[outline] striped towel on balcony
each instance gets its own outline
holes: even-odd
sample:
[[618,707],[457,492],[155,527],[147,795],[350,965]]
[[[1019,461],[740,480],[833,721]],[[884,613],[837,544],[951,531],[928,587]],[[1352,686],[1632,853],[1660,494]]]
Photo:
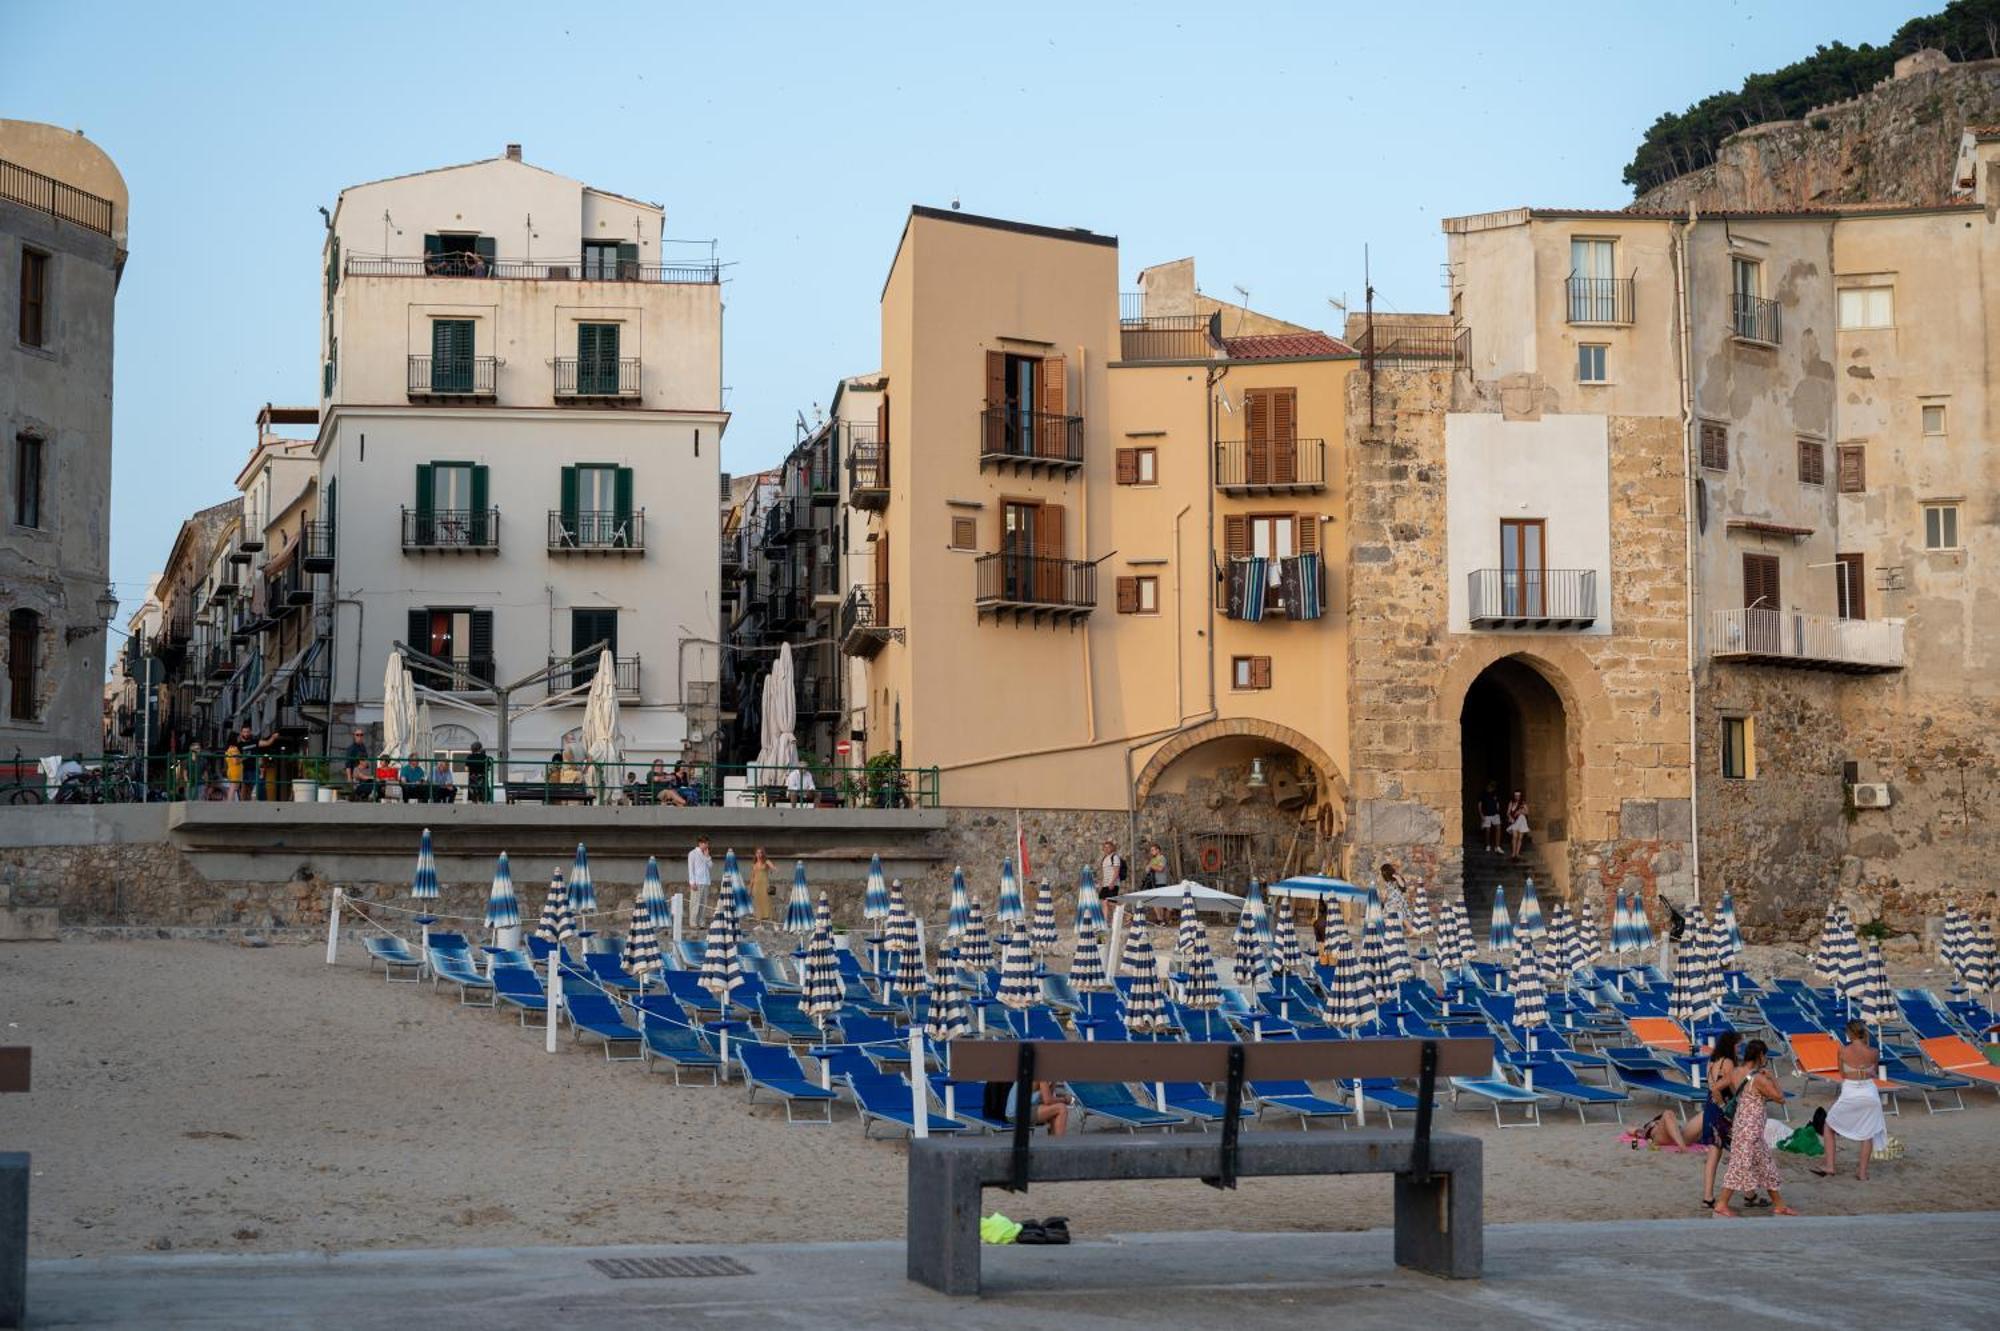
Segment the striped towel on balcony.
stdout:
[[1228,614],[1230,618],[1248,622],[1259,622],[1264,616],[1268,591],[1268,560],[1261,557],[1231,559],[1228,567],[1226,588]]
[[1313,553],[1300,555],[1288,561],[1286,599],[1292,618],[1299,620],[1316,620],[1324,615],[1324,567],[1321,554]]

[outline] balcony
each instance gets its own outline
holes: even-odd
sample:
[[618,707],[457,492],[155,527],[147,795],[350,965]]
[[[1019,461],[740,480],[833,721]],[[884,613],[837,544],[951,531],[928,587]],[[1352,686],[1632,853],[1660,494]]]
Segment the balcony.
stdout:
[[[1178,361],[1211,359],[1220,345],[1220,315],[1173,315],[1148,317],[1138,313],[1129,313],[1120,320],[1120,358],[1125,361]],[[1127,298],[1128,309],[1135,303]]]
[[811,503],[815,506],[838,503],[840,483],[830,439],[825,439],[806,451],[801,461],[801,481]]
[[[599,666],[595,660],[575,662],[566,666],[560,664],[559,658],[550,657],[547,662],[551,669],[547,685],[548,694],[555,695],[574,689],[587,689],[595,679]],[[614,680],[616,692],[621,699],[636,701],[640,695],[641,659],[638,655],[614,656]]]
[[1566,294],[1567,322],[1572,325],[1599,326],[1607,325],[1620,326],[1634,324],[1635,282],[1633,278],[1597,278],[1572,275],[1565,282]]
[[815,604],[831,602],[838,603],[842,593],[839,564],[830,559],[808,566],[806,583]]
[[1378,368],[1434,369],[1470,370],[1469,328],[1461,325],[1392,323],[1366,326],[1353,344],[1366,363]]
[[741,569],[743,562],[742,536],[740,532],[723,535],[719,538],[719,562],[722,569],[727,570]]
[[773,502],[763,515],[760,537],[763,546],[770,547],[786,544],[806,529],[792,501],[780,499]]
[[1592,627],[1597,616],[1596,570],[1530,569],[1480,569],[1468,574],[1468,621],[1475,630],[1541,630],[1574,631]]
[[713,285],[719,283],[719,263],[650,264],[627,261],[585,263],[581,258],[546,260],[489,259],[465,252],[414,257],[348,255],[343,265],[346,276],[414,277],[439,279],[589,281]]
[[237,663],[234,653],[225,645],[215,644],[204,647],[200,653],[200,674],[210,680],[225,680],[235,673]]
[[764,615],[766,624],[773,628],[784,629],[797,627],[805,623],[810,617],[810,602],[804,594],[787,584],[775,589],[763,598]]
[[550,554],[598,554],[610,556],[643,556],[645,545],[645,510],[641,508],[622,513],[614,510],[586,510],[566,513],[561,510],[550,510],[547,515],[547,547]]
[[306,521],[302,526],[299,560],[302,567],[308,573],[331,572],[335,564],[335,550],[332,524],[324,521]]
[[46,213],[50,216],[108,237],[112,235],[114,207],[111,201],[10,161],[0,160],[0,198]]
[[1739,341],[1775,346],[1781,341],[1781,308],[1779,302],[1736,292],[1732,297],[1731,314],[1732,318],[1731,331],[1733,337]]
[[499,547],[500,515],[497,507],[482,509],[442,509],[420,510],[406,507],[401,510],[401,542],[404,553],[423,553],[435,551],[480,554],[497,552]]
[[887,641],[902,638],[901,630],[889,627],[890,597],[888,584],[861,584],[850,589],[841,606],[839,634],[841,652],[866,658],[876,655]]
[[1904,621],[1849,619],[1761,607],[1709,611],[1705,646],[1711,660],[1847,673],[1881,673],[1904,668]]
[[1227,494],[1242,495],[1307,493],[1325,490],[1325,440],[1316,438],[1263,441],[1236,440],[1218,442],[1215,447],[1215,485]]
[[284,617],[297,607],[311,604],[315,598],[310,576],[303,574],[297,563],[288,563],[284,568],[267,579],[265,603],[270,618],[274,620]]
[[471,683],[461,682],[455,677],[425,669],[412,662],[409,667],[413,684],[442,692],[485,692],[495,678],[496,662],[495,657],[464,655],[450,658],[452,664],[473,678]]
[[1011,406],[988,407],[981,414],[980,463],[1036,471],[1074,472],[1082,467],[1084,454],[1083,417],[1023,411]]
[[407,396],[413,402],[462,403],[490,403],[496,400],[497,358],[490,356],[438,358],[426,355],[412,355],[407,358]]
[[1096,606],[1096,563],[1088,561],[1004,551],[978,556],[975,561],[975,605],[978,612],[1039,622],[1045,618],[1073,623],[1089,616]]
[[874,425],[850,425],[847,442],[846,457],[849,476],[849,502],[857,509],[879,511],[887,508],[890,473],[890,454],[888,441],[878,439]]
[[635,402],[640,398],[641,362],[639,358],[622,358],[615,361],[582,361],[574,357],[557,357],[554,362],[555,386],[553,391],[558,402]]

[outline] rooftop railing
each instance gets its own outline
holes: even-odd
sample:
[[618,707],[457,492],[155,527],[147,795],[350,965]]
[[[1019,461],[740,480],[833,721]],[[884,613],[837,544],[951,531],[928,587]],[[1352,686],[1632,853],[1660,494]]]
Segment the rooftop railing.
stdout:
[[0,198],[46,213],[53,217],[108,237],[112,235],[115,208],[111,201],[15,163],[0,158]]
[[720,263],[647,264],[628,261],[586,264],[580,259],[529,260],[493,259],[461,252],[417,257],[397,257],[350,254],[342,265],[345,275],[431,278],[703,284],[718,284]]

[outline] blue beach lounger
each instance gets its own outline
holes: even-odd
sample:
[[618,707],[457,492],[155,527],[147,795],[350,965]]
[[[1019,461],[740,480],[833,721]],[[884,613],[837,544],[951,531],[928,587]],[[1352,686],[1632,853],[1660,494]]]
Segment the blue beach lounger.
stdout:
[[673,1068],[676,1086],[681,1085],[683,1069],[707,1070],[711,1078],[710,1085],[719,1084],[720,1059],[703,1041],[699,1032],[685,1025],[648,1013],[643,1013],[641,1054],[649,1071],[655,1059],[666,1062]]
[[[1453,1107],[1458,1109],[1462,1095],[1472,1095],[1487,1101],[1492,1107],[1497,1127],[1541,1126],[1540,1106],[1546,1099],[1541,1093],[1526,1090],[1507,1081],[1496,1067],[1494,1075],[1482,1078],[1450,1077]],[[1513,1123],[1505,1121],[1500,1110],[1503,1105],[1512,1105],[1523,1110],[1523,1118]]]
[[548,1002],[541,981],[532,970],[510,967],[496,967],[491,976],[497,1003],[517,1009],[521,1025],[526,1026],[531,1015],[545,1014]]
[[[617,1006],[608,998],[597,992],[580,992],[565,988],[564,1003],[572,1029],[573,1039],[587,1033],[600,1038],[608,1061],[634,1061],[642,1058],[642,1034],[640,1030],[626,1023]],[[615,1046],[631,1045],[631,1052],[622,1056],[613,1053]]]
[[[416,982],[420,980],[425,960],[415,953],[406,941],[396,936],[364,938],[363,942],[370,959],[370,969],[377,960],[384,965],[385,978],[392,982]],[[399,979],[401,971],[414,972]]]
[[1526,1066],[1532,1069],[1534,1091],[1572,1104],[1577,1110],[1580,1122],[1587,1122],[1586,1107],[1593,1105],[1610,1105],[1617,1120],[1622,1126],[1622,1106],[1631,1099],[1627,1093],[1605,1086],[1587,1084],[1581,1081],[1575,1069],[1563,1058],[1554,1053],[1538,1053],[1526,1060]]
[[[455,953],[434,953],[429,957],[434,990],[440,982],[457,984],[461,1005],[493,1007],[494,982],[484,974],[464,955]],[[485,994],[484,1001],[474,1001],[474,994]]]
[[1067,1086],[1073,1096],[1078,1113],[1077,1128],[1080,1132],[1090,1118],[1100,1117],[1134,1132],[1143,1127],[1169,1129],[1186,1122],[1181,1116],[1150,1108],[1140,1103],[1124,1083],[1103,1083],[1069,1082]]
[[[849,1078],[849,1085],[855,1099],[865,1137],[871,1135],[872,1125],[879,1122],[902,1128],[906,1134],[914,1132],[918,1108],[911,1084],[900,1075],[878,1074],[874,1076],[855,1075]],[[927,1132],[934,1135],[953,1134],[965,1131],[967,1125],[957,1120],[930,1113],[927,1095],[921,1109],[926,1115]]]
[[[753,1101],[758,1090],[766,1090],[778,1096],[783,1103],[788,1122],[830,1123],[835,1093],[809,1080],[794,1054],[787,1048],[748,1043],[733,1046],[732,1051],[743,1071],[749,1099]],[[817,1118],[799,1119],[794,1112],[800,1105],[818,1105],[824,1116]]]
[[1248,1090],[1253,1104],[1260,1115],[1266,1110],[1274,1110],[1291,1114],[1297,1117],[1302,1130],[1308,1130],[1311,1122],[1317,1119],[1344,1119],[1352,1116],[1352,1111],[1347,1105],[1318,1095],[1305,1080],[1265,1080],[1248,1082]]

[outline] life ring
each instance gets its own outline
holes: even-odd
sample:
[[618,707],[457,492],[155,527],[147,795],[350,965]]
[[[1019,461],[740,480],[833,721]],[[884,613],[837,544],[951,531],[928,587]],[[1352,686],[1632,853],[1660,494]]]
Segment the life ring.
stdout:
[[1223,857],[1221,848],[1216,845],[1209,845],[1202,848],[1199,854],[1199,864],[1204,872],[1212,874],[1217,872],[1222,868]]

